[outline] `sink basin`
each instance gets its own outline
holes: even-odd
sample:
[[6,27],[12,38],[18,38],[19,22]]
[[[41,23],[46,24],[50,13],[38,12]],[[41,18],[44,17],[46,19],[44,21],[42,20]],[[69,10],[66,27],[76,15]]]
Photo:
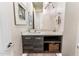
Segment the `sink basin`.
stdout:
[[43,33],[39,32],[22,32],[22,35],[41,35]]

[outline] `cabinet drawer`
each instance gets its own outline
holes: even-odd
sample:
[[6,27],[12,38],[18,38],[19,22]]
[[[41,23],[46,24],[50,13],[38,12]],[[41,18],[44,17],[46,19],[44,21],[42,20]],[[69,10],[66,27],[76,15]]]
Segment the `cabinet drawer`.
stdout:
[[21,37],[24,39],[31,39],[31,37],[25,36]]
[[34,48],[33,51],[43,51],[43,48]]
[[34,45],[33,48],[43,48],[43,45]]
[[33,49],[33,47],[31,46],[24,46],[23,49]]
[[43,44],[43,40],[39,40],[35,39],[33,42],[35,43],[32,43],[37,45],[38,44]]
[[43,43],[41,41],[40,43],[36,42],[38,43],[33,43],[33,45],[40,46],[38,45],[43,45]]
[[33,40],[31,39],[23,39],[23,42],[33,42]]
[[36,51],[43,51],[43,45],[41,43],[40,45],[36,44],[37,45],[33,45],[33,50]]
[[38,39],[39,41],[39,39],[43,40],[43,37],[41,37],[37,36],[39,37],[34,37],[34,39]]
[[33,46],[33,44],[24,44],[24,46],[29,47],[29,46]]
[[23,44],[32,44],[33,42],[33,40],[31,39],[23,39]]

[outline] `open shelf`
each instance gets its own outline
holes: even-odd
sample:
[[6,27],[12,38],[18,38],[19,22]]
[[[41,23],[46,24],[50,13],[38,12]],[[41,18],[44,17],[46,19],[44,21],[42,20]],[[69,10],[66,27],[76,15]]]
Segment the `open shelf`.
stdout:
[[[54,53],[60,53],[61,51],[61,43],[53,43],[51,47],[50,44],[52,43],[44,43],[44,50],[45,52]],[[56,48],[52,48],[55,47],[53,44],[59,44],[58,48],[56,45]]]
[[45,36],[44,39],[44,41],[61,41],[62,37],[63,36]]
[[44,41],[44,43],[61,43],[61,41]]
[[54,53],[60,53],[61,51],[61,46],[62,40],[62,36],[45,36],[44,39],[44,50],[45,52]]

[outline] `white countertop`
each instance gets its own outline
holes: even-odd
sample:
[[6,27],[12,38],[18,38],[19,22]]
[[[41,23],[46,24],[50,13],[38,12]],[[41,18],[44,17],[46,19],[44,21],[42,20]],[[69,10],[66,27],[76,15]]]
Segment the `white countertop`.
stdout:
[[22,32],[21,35],[62,35],[62,33],[56,32],[39,32],[41,33],[35,32]]

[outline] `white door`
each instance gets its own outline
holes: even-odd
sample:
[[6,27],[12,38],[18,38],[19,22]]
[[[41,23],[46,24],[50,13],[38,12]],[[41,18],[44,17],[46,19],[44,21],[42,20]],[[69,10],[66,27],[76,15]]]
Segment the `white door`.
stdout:
[[76,52],[75,55],[78,56],[79,56],[79,25],[78,23],[78,28],[77,37],[76,44],[76,48],[75,46],[76,50],[75,48]]

